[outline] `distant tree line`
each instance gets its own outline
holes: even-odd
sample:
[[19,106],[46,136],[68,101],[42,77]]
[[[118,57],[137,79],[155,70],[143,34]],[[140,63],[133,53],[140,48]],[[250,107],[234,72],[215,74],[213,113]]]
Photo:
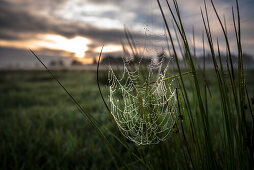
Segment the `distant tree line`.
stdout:
[[[131,64],[138,64],[140,61],[141,65],[147,65],[154,61],[158,62],[169,63],[175,64],[175,58],[174,56],[168,57],[164,52],[160,52],[156,57],[138,56],[137,55],[132,57],[131,59],[122,57],[120,56],[114,57],[116,56],[106,56],[102,58],[101,64],[106,65],[121,65],[125,62],[129,62]],[[207,54],[204,58],[204,56],[199,56],[193,59],[193,61],[197,64],[201,66],[205,63],[207,65],[212,65],[213,63],[211,55]],[[254,65],[254,61],[253,57],[247,54],[243,54],[243,61],[245,65]],[[228,57],[225,55],[221,55],[222,63],[224,65],[229,61]],[[238,58],[236,55],[232,55],[232,60],[233,64],[237,64],[238,62]],[[182,65],[187,64],[183,59],[179,58],[179,62],[181,66]],[[217,55],[217,59],[219,63],[219,58]]]
[[[131,56],[131,58],[127,57],[115,56],[104,56],[101,61],[102,66],[103,65],[123,65],[124,62],[127,62],[132,65],[135,65],[140,63],[142,65],[148,65],[152,63],[153,62],[157,62],[170,63],[174,65],[176,61],[174,56],[168,57],[163,51],[156,56],[154,57],[142,56],[134,55],[136,56]],[[204,58],[204,56],[200,56],[193,58],[193,60],[196,64],[201,66],[205,63],[206,65],[210,66],[213,64],[213,60],[211,56],[212,55],[207,54]],[[247,54],[243,54],[243,61],[245,66],[254,66],[254,61],[253,57]],[[49,66],[53,66],[51,67],[58,66],[65,66],[65,63],[60,59],[56,60],[53,60],[49,62]],[[73,59],[70,64],[72,66],[82,66],[83,64],[82,62],[75,59]],[[225,55],[221,55],[222,63],[224,65],[226,65],[229,60],[227,56]],[[232,55],[232,61],[235,66],[238,62],[238,58],[236,55]],[[179,58],[179,62],[182,66],[186,64],[188,64],[181,58]],[[96,65],[97,63],[96,59],[93,60],[93,65]],[[218,64],[219,62],[219,57],[217,56]]]

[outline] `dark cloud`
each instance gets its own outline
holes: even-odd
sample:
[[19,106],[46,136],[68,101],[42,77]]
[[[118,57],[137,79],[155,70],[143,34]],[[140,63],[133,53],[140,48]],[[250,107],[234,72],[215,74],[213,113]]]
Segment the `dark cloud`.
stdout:
[[13,33],[12,32],[8,33],[8,31],[4,30],[0,30],[0,39],[11,41],[9,40],[19,40],[22,38]]
[[[1,39],[7,40],[16,38],[19,39],[18,33],[34,33],[36,34],[41,33],[45,33],[58,34],[68,38],[71,38],[75,36],[83,36],[91,39],[94,41],[102,43],[119,43],[122,36],[123,38],[123,30],[115,29],[111,29],[97,28],[93,26],[79,22],[62,20],[53,20],[52,18],[38,15],[34,15],[27,11],[15,9],[11,6],[7,5],[0,5],[0,29],[1,35],[0,33]],[[143,38],[143,35],[138,33],[133,33],[133,36],[137,38]]]
[[0,6],[0,26],[1,32],[5,30],[12,31],[14,32],[12,33],[19,32],[46,32],[50,31],[50,23],[47,18],[39,16],[32,15],[29,11],[26,11],[14,8],[8,4],[6,4]]

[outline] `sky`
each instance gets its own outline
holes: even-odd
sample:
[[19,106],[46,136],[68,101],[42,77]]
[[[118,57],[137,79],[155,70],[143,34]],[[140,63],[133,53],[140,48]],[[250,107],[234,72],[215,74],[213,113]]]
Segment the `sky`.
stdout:
[[[72,59],[77,59],[85,63],[90,63],[97,58],[101,49],[104,44],[103,54],[119,56],[123,55],[122,44],[126,44],[126,39],[124,33],[124,28],[127,28],[131,33],[136,43],[140,53],[149,56],[153,56],[167,49],[165,28],[161,14],[156,0],[42,0],[0,0],[0,67],[12,67],[21,66],[25,67],[34,64],[39,65],[31,54],[28,49],[32,49],[46,62],[61,59],[68,62]],[[195,43],[198,54],[202,49],[202,40],[201,36],[204,29],[200,12],[200,6],[204,9],[203,0],[178,0],[184,26],[186,29],[189,42],[193,45],[192,33],[194,27],[195,39]],[[239,0],[241,18],[242,34],[242,41],[244,52],[254,56],[254,0]],[[221,17],[225,16],[230,43],[233,52],[236,53],[236,44],[232,19],[232,5],[236,10],[235,0],[214,0],[216,6]],[[207,0],[208,10],[211,23],[211,30],[214,38],[218,37],[221,45],[221,50],[225,52],[225,46],[222,32],[211,5],[210,0]],[[164,0],[160,0],[166,15],[171,31],[174,32],[170,15],[168,9]],[[205,47],[208,49],[207,42]],[[172,4],[171,0],[168,1]],[[175,40],[175,35],[173,34]]]

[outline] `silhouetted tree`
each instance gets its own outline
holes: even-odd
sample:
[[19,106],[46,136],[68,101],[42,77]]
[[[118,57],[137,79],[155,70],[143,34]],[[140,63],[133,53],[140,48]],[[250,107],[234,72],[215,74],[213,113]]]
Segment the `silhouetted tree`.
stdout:
[[49,65],[52,66],[56,66],[57,64],[58,63],[54,60],[50,61]]
[[79,66],[84,65],[79,61],[74,59],[73,61],[72,59],[71,65],[74,66]]
[[63,60],[59,59],[58,62],[59,67],[60,66],[64,66],[64,64]]

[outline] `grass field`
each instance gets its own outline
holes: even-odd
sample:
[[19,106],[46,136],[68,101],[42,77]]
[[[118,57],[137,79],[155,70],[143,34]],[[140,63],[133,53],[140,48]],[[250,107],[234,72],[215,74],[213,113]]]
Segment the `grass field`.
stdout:
[[[1,110],[0,127],[0,132],[1,140],[0,145],[1,169],[28,169],[49,168],[56,169],[57,166],[59,169],[80,168],[95,168],[109,167],[110,162],[107,158],[104,145],[99,137],[86,121],[86,119],[82,116],[68,97],[55,81],[51,79],[47,72],[40,71],[32,72],[1,72],[0,88],[1,93],[0,106]],[[90,113],[99,121],[109,128],[113,128],[108,114],[105,110],[98,93],[95,76],[95,72],[83,71],[71,71],[67,72],[57,72],[58,77],[70,92],[84,107],[86,112]]]
[[[113,162],[107,151],[104,143],[95,131],[60,87],[45,71],[22,71],[2,72],[0,74],[0,152],[0,169],[111,169],[113,166]],[[58,78],[80,104],[84,107],[85,111],[91,113],[101,124],[109,129],[122,139],[126,141],[112,122],[111,118],[104,105],[100,97],[96,82],[96,71],[57,71],[56,74]],[[123,160],[132,164],[132,159],[126,150],[114,139],[109,134],[105,133]],[[254,81],[252,77],[254,71],[248,71],[246,75],[247,84],[249,88],[250,97],[253,97],[254,91]],[[107,74],[101,71],[102,90],[106,97],[110,89],[105,85],[107,82]],[[168,146],[173,147],[176,140],[176,135],[172,134],[166,142]],[[209,73],[208,79],[211,88],[214,88],[213,74]],[[140,147],[143,151],[152,156],[152,152]],[[127,141],[134,150],[136,146],[131,142]],[[159,164],[161,160],[153,157],[154,161],[157,159]],[[137,164],[133,167],[137,168],[142,165]],[[215,100],[217,94],[213,93]],[[152,146],[149,150],[154,150]],[[164,146],[161,143],[160,147]],[[172,150],[172,157],[174,153]]]

